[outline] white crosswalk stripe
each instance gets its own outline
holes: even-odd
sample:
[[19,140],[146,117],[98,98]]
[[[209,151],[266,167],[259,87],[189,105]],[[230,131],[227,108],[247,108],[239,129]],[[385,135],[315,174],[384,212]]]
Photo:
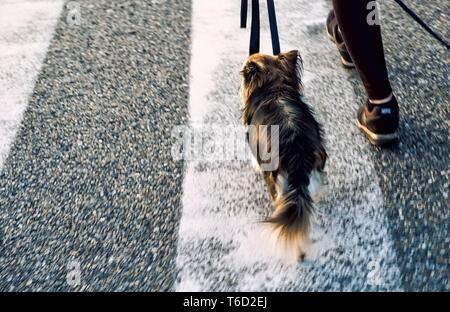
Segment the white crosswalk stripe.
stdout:
[[0,2],[0,170],[7,155],[27,105],[28,99],[33,90],[34,83],[40,71],[49,44],[64,2],[60,0],[8,0]]
[[[182,220],[180,226],[177,264],[179,273],[176,289],[180,291],[234,290],[241,291],[264,290],[288,290],[297,291],[320,290],[347,290],[400,289],[399,271],[389,235],[380,188],[374,179],[375,174],[368,146],[354,125],[354,112],[358,104],[350,84],[347,80],[347,73],[340,67],[336,53],[326,40],[323,25],[328,9],[324,1],[278,1],[279,27],[282,51],[292,47],[300,50],[305,63],[306,101],[311,103],[325,127],[329,159],[327,167],[330,189],[328,196],[317,208],[318,212],[313,232],[314,246],[306,262],[293,265],[284,265],[266,256],[267,242],[259,234],[257,221],[267,215],[271,210],[262,180],[246,163],[209,163],[201,160],[187,161],[184,185]],[[228,1],[193,0],[193,16],[190,103],[191,123],[197,123],[239,125],[238,79],[240,66],[247,55],[249,30],[239,30],[239,1]],[[263,51],[270,51],[270,39],[267,29],[266,14],[262,15],[264,30],[261,38]]]

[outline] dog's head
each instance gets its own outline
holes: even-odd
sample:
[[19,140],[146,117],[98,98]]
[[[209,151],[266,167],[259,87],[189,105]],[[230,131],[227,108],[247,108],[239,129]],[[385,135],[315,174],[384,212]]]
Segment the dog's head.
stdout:
[[270,89],[276,90],[278,89],[293,88],[300,91],[301,87],[301,79],[302,61],[299,53],[296,49],[276,56],[257,53],[248,57],[243,66],[241,72],[241,98],[244,104],[246,103],[250,95],[259,89],[269,90]]

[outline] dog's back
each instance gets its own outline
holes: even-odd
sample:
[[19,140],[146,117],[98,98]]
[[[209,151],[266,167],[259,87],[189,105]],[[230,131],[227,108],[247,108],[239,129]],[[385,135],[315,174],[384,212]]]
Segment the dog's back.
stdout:
[[[308,236],[313,209],[311,196],[312,186],[317,180],[323,168],[326,155],[322,143],[322,137],[320,128],[307,105],[303,103],[298,94],[284,94],[283,96],[265,97],[264,103],[256,110],[251,122],[252,126],[271,125],[278,125],[279,132],[278,145],[279,167],[273,171],[261,171],[266,182],[275,207],[274,213],[267,221],[272,227],[280,242],[289,250],[298,249],[300,256],[304,254],[309,244]],[[264,133],[265,137],[260,137],[261,133],[256,131],[257,135],[251,139],[250,145],[257,146],[261,141],[266,142],[267,150],[271,150],[273,146],[270,132]],[[256,160],[261,164],[260,154],[256,153]]]

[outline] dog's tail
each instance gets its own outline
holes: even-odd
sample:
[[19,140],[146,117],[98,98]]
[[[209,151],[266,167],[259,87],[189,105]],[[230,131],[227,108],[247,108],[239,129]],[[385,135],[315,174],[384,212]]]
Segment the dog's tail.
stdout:
[[292,189],[285,193],[281,193],[274,202],[275,210],[272,216],[266,221],[272,226],[273,234],[275,235],[276,243],[285,251],[297,260],[304,257],[310,244],[309,235],[313,210],[312,200],[298,191]]

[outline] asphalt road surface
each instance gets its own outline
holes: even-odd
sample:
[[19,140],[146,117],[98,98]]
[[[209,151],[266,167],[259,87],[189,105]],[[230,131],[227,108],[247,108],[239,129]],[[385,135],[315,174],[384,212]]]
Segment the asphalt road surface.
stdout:
[[[249,30],[239,28],[239,1],[224,0],[118,1],[7,0],[0,3],[0,291],[92,291],[275,290],[298,291],[340,290],[411,290],[450,291],[449,126],[449,52],[416,25],[393,1],[380,1],[386,55],[393,87],[401,106],[401,144],[388,150],[372,147],[355,126],[355,110],[366,98],[357,74],[341,67],[336,49],[325,36],[324,22],[331,5],[327,0],[276,1],[282,50],[299,49],[304,61],[305,100],[311,104],[325,129],[329,159],[327,166],[329,189],[318,209],[312,236],[315,244],[304,262],[284,264],[266,254],[267,244],[257,222],[271,212],[263,181],[247,161],[213,161],[204,158],[174,159],[172,130],[177,126],[218,125],[240,129],[239,69],[247,54]],[[443,1],[409,3],[429,24],[445,36],[449,25],[450,2]],[[262,51],[270,52],[269,30],[263,26]],[[223,134],[211,132],[209,139],[216,143],[225,140]],[[265,14],[261,22],[267,26]]]

